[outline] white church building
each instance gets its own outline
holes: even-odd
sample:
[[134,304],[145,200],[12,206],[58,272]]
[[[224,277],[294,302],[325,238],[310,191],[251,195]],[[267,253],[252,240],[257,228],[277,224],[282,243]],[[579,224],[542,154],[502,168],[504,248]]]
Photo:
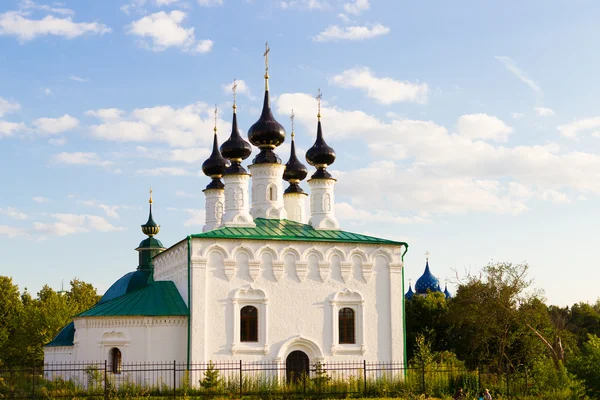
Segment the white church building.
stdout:
[[[110,287],[96,306],[77,315],[44,349],[45,363],[107,361],[112,372],[118,373],[121,363],[175,361],[186,364],[227,361],[297,363],[304,365],[321,362],[363,360],[376,362],[405,361],[404,321],[403,258],[409,247],[406,243],[372,237],[342,230],[335,216],[334,197],[336,180],[326,169],[335,161],[335,152],[324,140],[319,104],[316,141],[306,153],[306,161],[315,168],[307,182],[311,193],[305,193],[299,184],[308,174],[307,168],[297,159],[292,125],[290,160],[284,164],[274,150],[286,139],[285,128],[274,118],[270,106],[268,69],[267,65],[263,108],[259,119],[248,131],[248,144],[238,132],[235,96],[230,137],[219,148],[215,126],[212,154],[202,165],[203,172],[212,179],[205,190],[206,221],[203,232],[189,235],[167,249],[155,237],[160,228],[153,220],[151,196],[149,220],[141,229],[148,237],[138,245],[139,264],[136,270],[125,275]],[[251,153],[251,143],[260,150],[246,170],[241,164]]]

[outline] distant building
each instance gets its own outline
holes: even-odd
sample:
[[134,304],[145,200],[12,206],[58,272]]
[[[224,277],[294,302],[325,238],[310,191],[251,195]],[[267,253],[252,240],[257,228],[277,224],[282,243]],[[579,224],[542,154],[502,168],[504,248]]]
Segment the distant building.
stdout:
[[426,295],[427,293],[438,292],[443,293],[446,298],[451,298],[452,294],[450,293],[446,283],[444,291],[442,291],[438,278],[432,274],[430,269],[428,257],[426,259],[426,264],[424,272],[421,276],[416,282],[415,287],[415,291],[413,291],[411,283],[409,281],[409,288],[405,295],[405,300],[410,300],[416,295]]

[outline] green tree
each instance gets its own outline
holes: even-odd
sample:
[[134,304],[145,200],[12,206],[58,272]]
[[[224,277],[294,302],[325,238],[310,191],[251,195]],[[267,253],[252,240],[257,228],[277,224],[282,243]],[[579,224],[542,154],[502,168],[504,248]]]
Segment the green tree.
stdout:
[[19,349],[14,345],[17,338],[19,324],[22,318],[23,312],[23,305],[17,285],[14,285],[11,277],[0,276],[0,363],[10,363],[19,353]]
[[600,339],[598,336],[590,334],[588,337],[588,341],[584,344],[580,355],[569,362],[568,367],[578,378],[583,380],[590,397],[596,399],[600,398]]
[[415,349],[417,344],[417,337],[421,335],[426,342],[429,343],[433,351],[441,351],[448,350],[447,336],[449,327],[448,320],[448,303],[443,293],[435,292],[431,292],[424,296],[415,295],[412,299],[405,302],[406,318],[406,323],[407,353],[409,359],[413,358]]
[[204,374],[204,378],[200,381],[200,385],[207,391],[213,391],[219,387],[223,381],[220,375],[220,370],[216,369],[212,361],[210,361]]

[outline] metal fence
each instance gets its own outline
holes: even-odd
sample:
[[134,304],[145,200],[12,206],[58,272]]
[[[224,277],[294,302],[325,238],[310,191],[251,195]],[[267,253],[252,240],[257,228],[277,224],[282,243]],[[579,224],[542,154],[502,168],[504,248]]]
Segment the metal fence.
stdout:
[[120,398],[127,397],[178,398],[187,396],[193,398],[212,398],[216,396],[240,397],[247,396],[292,398],[297,397],[344,397],[351,396],[374,397],[397,397],[418,394],[433,396],[451,395],[458,387],[462,387],[467,394],[474,395],[484,388],[489,388],[491,392],[504,398],[526,395],[531,384],[527,371],[495,372],[482,368],[475,370],[443,365],[405,365],[399,362],[373,362],[361,361],[317,363],[294,366],[284,362],[247,362],[239,361],[193,364],[188,368],[185,362],[126,363],[112,367],[107,361],[92,363],[54,363],[38,366],[0,367],[0,398]]

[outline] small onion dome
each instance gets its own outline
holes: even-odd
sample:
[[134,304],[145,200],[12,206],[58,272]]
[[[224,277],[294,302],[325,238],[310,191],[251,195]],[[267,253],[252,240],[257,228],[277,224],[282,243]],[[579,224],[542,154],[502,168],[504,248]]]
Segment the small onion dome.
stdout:
[[423,274],[417,281],[415,286],[415,290],[417,294],[427,294],[428,291],[433,292],[438,291],[439,287],[439,280],[431,273],[429,265],[427,260],[425,270]]
[[142,232],[146,235],[150,237],[151,237],[159,233],[160,227],[160,225],[156,224],[154,220],[153,221],[152,210],[152,197],[150,197],[149,204],[149,217],[147,222],[143,225],[141,225]]
[[215,127],[212,153],[209,158],[204,161],[202,165],[202,170],[204,174],[212,178],[212,181],[207,185],[206,189],[224,189],[224,185],[220,179],[226,169],[231,163],[221,155],[218,144],[216,127]]
[[407,300],[411,300],[413,298],[414,294],[411,284],[409,284],[409,289],[405,295],[405,299]]
[[445,286],[444,292],[443,292],[446,298],[449,299],[447,298],[452,298],[452,294],[448,291],[447,284]]
[[296,155],[294,135],[292,131],[292,137],[290,157],[288,161],[285,165],[285,170],[283,175],[283,179],[288,182],[289,182],[290,186],[286,189],[284,193],[305,193],[299,185],[299,182],[305,179],[307,175],[307,170],[306,166],[299,161]]
[[314,179],[332,179],[332,176],[326,171],[326,167],[334,163],[336,157],[334,149],[327,145],[323,137],[320,118],[319,116],[316,140],[312,147],[306,152],[306,159],[309,164],[316,167],[317,171],[310,177]]
[[232,175],[239,174],[237,175],[247,174],[247,172],[241,165],[241,161],[249,157],[252,151],[250,144],[243,139],[239,132],[237,124],[237,115],[234,107],[232,126],[231,136],[222,144],[220,148],[222,156],[230,160],[231,164],[224,170],[224,175]]
[[250,128],[248,132],[248,138],[253,145],[258,147],[260,151],[253,161],[254,164],[261,164],[272,163],[281,164],[281,159],[272,150],[284,142],[286,134],[284,127],[274,118],[270,105],[268,88],[266,88],[264,98],[263,108],[260,118]]

